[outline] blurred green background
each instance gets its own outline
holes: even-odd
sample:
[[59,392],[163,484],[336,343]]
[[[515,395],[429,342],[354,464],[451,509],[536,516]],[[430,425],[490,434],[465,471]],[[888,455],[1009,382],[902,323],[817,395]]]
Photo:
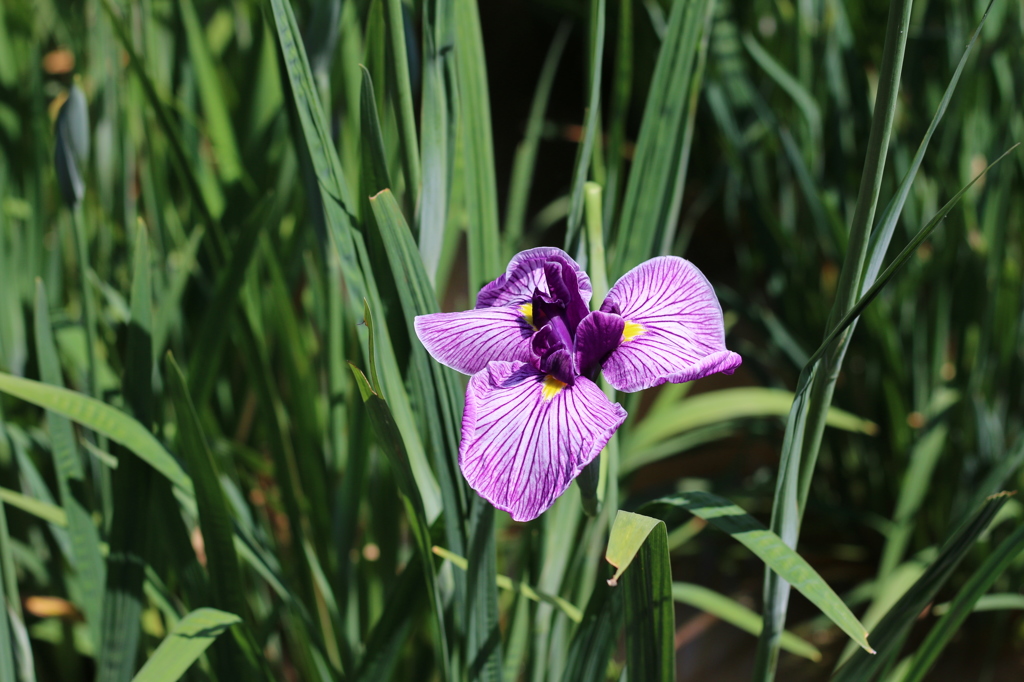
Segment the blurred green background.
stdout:
[[[469,659],[482,650],[505,680],[569,680],[576,622],[605,576],[603,550],[611,514],[678,491],[711,490],[769,523],[785,422],[801,370],[827,330],[861,182],[890,9],[882,0],[723,0],[694,2],[691,77],[652,97],[659,55],[673,39],[673,1],[493,0],[418,1],[4,0],[0,4],[0,371],[74,389],[133,415],[172,455],[163,478],[98,426],[79,426],[11,395],[0,395],[0,564],[9,628],[0,629],[0,669],[22,680],[129,679],[186,613],[208,605],[243,617],[187,674],[187,679],[445,679],[489,679]],[[389,186],[409,226],[441,310],[461,310],[519,249],[545,244],[581,248],[583,179],[603,186],[601,214],[610,282],[639,260],[661,253],[683,254],[706,273],[722,300],[730,347],[745,357],[738,373],[619,399],[632,415],[617,438],[617,473],[598,519],[583,516],[576,486],[543,518],[523,526],[496,512],[489,570],[535,587],[547,601],[479,586],[498,644],[473,641],[475,573],[437,562],[436,601],[446,626],[439,634],[403,476],[346,363],[370,372],[362,297],[373,307],[382,381],[429,522],[431,543],[467,555],[475,530],[493,524],[451,471],[451,418],[436,403],[422,352],[408,330],[408,287],[370,196]],[[1023,157],[1018,150],[974,184],[862,316],[838,375],[830,423],[810,486],[799,551],[870,629],[936,558],[943,540],[991,494],[1024,486]],[[958,191],[1024,135],[1024,1],[995,0],[896,221],[887,263]],[[695,519],[668,531],[674,581],[707,587],[730,599],[724,611],[681,599],[674,612],[677,680],[746,680],[754,669],[756,638],[725,621],[732,605],[761,611],[763,564],[747,550]],[[900,188],[988,1],[914,1],[876,220]],[[999,571],[926,680],[1011,680],[1024,675],[1024,555]],[[779,680],[827,680],[846,645],[844,635],[800,595],[793,596],[787,627],[812,647],[780,657]],[[1022,521],[1023,506],[1012,498],[943,584],[933,603],[948,603]],[[594,679],[618,679],[626,657],[616,629]],[[922,612],[896,661],[913,654],[943,611]],[[656,109],[676,122],[645,148],[640,131]],[[633,179],[660,144],[674,150],[661,175]],[[165,477],[181,469],[196,481],[194,498]],[[462,499],[463,529],[450,527],[452,499]],[[554,594],[577,609],[575,619],[552,601]]]

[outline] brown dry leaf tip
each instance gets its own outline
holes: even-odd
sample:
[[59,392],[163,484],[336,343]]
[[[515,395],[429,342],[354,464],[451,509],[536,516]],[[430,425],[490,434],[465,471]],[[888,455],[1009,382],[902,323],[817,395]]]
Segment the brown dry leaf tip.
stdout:
[[921,412],[915,411],[910,413],[909,413],[906,419],[906,423],[912,428],[919,429],[926,425],[926,417]]
[[190,536],[190,541],[198,562],[205,568],[207,564],[207,558],[205,550],[205,544],[201,529],[197,526],[193,530]]
[[55,617],[71,620],[82,620],[81,614],[72,603],[60,597],[48,596],[29,596],[24,599],[23,605],[25,610],[32,615],[40,618]]
[[42,59],[42,65],[44,72],[50,75],[57,76],[71,73],[74,69],[76,61],[73,52],[65,48],[57,48],[45,54]]

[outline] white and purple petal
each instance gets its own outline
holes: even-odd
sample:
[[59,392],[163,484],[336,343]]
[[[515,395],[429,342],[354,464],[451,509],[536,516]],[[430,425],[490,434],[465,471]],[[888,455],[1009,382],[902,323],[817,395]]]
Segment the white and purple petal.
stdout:
[[668,382],[681,383],[719,372],[731,373],[742,362],[739,355],[726,349],[722,310],[712,287],[704,275],[690,262],[676,256],[665,256],[649,260],[630,270],[613,286],[601,308],[602,312],[618,314],[625,320],[620,344],[608,357],[602,367],[605,376],[616,389],[628,392],[638,391]]
[[439,313],[417,316],[414,321],[416,334],[432,357],[440,363],[465,374],[475,374],[484,368],[491,361],[528,361],[531,357],[531,340],[534,330],[522,309],[513,307],[495,307],[452,313]]
[[589,303],[592,293],[589,277],[567,253],[555,247],[540,247],[520,252],[512,258],[505,273],[482,288],[478,295],[476,309],[498,306],[520,305],[531,301],[535,290],[539,290],[546,294],[550,294],[544,266],[551,261],[566,263],[577,275],[579,292],[584,302]]
[[497,508],[507,511],[515,521],[530,521],[549,508],[587,464],[594,460],[611,436],[626,418],[626,413],[618,403],[612,403],[592,381],[580,376],[573,386],[564,385],[527,364],[515,362],[493,362],[470,379],[466,395],[459,460],[461,470],[472,488]]

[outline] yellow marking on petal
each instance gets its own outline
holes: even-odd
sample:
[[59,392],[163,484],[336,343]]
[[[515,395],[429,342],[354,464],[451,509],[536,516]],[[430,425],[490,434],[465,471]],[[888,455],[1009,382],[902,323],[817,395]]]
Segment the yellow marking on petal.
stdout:
[[538,329],[534,326],[533,319],[533,310],[532,303],[527,303],[520,306],[519,309],[525,321],[536,331]]
[[626,320],[622,334],[622,341],[627,342],[646,332],[646,328],[641,324]]
[[567,384],[551,375],[546,375],[543,382],[542,396],[545,401],[550,400],[566,387]]

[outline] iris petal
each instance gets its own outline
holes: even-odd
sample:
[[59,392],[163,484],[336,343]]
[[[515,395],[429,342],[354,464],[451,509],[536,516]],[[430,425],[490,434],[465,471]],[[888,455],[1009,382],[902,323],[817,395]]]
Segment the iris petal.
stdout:
[[517,362],[491,362],[486,368],[472,377],[467,390],[459,461],[462,472],[472,488],[497,508],[508,511],[516,521],[530,521],[550,507],[588,463],[594,459],[627,416],[620,405],[611,402],[592,381],[580,376],[572,386],[562,385],[529,365]]
[[703,274],[690,262],[678,257],[666,256],[649,260],[626,273],[611,289],[601,311],[618,314],[624,319],[623,337],[619,345],[609,356],[602,368],[610,384],[620,391],[634,392],[669,382],[681,383],[719,372],[731,373],[742,362],[739,355],[726,349],[722,311],[714,290]]
[[545,273],[545,265],[552,260],[566,263],[577,275],[579,292],[584,303],[589,303],[592,293],[590,281],[587,275],[567,253],[555,247],[540,247],[520,252],[512,258],[505,273],[482,288],[478,295],[476,309],[498,306],[521,305],[531,301],[535,290],[539,289],[544,293],[550,293]]
[[519,307],[497,307],[450,313],[438,313],[415,317],[414,325],[417,335],[431,356],[440,363],[465,374],[475,374],[484,368],[491,360],[512,361],[528,361],[531,357],[531,337],[534,331],[524,310]]

